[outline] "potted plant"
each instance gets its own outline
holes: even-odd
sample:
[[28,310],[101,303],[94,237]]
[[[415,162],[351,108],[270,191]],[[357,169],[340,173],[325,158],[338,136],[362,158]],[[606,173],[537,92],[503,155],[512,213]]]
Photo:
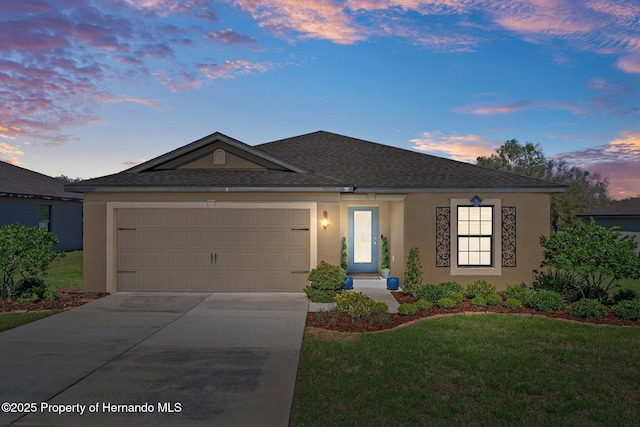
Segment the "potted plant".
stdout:
[[[342,237],[342,242],[340,260],[340,265],[344,272],[347,273],[348,266],[347,257],[347,242],[346,237]],[[349,290],[353,289],[353,277],[347,276],[346,281],[344,287],[345,290]]]
[[388,244],[388,238],[383,235],[381,237],[382,244],[381,255],[381,274],[382,278],[388,278],[390,273],[390,262]]

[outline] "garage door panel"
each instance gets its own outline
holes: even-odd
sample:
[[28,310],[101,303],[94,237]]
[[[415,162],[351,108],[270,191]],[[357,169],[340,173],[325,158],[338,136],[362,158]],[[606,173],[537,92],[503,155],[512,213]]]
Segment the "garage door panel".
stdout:
[[118,239],[117,267],[119,271],[117,289],[123,290],[210,291],[300,291],[306,286],[309,267],[309,210],[299,209],[121,209],[117,214]]

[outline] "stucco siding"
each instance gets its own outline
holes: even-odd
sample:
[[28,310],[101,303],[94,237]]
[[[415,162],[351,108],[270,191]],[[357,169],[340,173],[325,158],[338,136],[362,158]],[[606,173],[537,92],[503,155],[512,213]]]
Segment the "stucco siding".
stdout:
[[[499,200],[502,207],[516,207],[516,267],[504,267],[500,265],[502,259],[494,259],[499,275],[493,271],[489,274],[476,273],[472,274],[456,274],[453,268],[457,262],[456,253],[450,253],[449,266],[436,266],[436,207],[450,207],[452,199],[471,199],[476,193],[461,194],[411,194],[406,198],[404,219],[405,233],[404,251],[407,255],[410,249],[417,246],[420,250],[425,283],[437,283],[442,281],[453,280],[465,285],[478,279],[485,279],[495,284],[498,289],[504,289],[507,284],[524,282],[530,284],[532,276],[532,270],[538,268],[542,258],[542,250],[539,244],[539,236],[543,234],[548,235],[549,231],[550,205],[549,196],[545,194],[477,193],[480,198]],[[456,239],[455,232],[451,232],[450,239]],[[499,230],[500,224],[494,224],[494,230]],[[495,244],[500,245],[499,236]]]

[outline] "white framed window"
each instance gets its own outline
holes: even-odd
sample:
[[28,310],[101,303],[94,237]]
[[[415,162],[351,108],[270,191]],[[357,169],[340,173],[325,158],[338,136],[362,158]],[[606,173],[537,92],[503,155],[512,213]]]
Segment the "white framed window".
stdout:
[[469,198],[464,199],[451,199],[451,228],[450,233],[451,275],[501,275],[502,263],[501,226],[501,199],[483,199],[479,205],[474,206]]
[[492,266],[494,261],[493,252],[493,206],[457,206],[457,264],[461,267],[488,267]]

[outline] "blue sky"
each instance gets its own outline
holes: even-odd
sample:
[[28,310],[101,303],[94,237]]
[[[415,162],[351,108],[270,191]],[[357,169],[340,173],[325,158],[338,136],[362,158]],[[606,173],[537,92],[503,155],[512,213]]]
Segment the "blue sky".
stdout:
[[133,0],[93,1],[51,0],[1,0],[0,17],[0,159],[46,174],[88,178],[117,172],[217,131],[252,145],[320,130],[324,130],[473,163],[478,155],[488,155],[508,139],[539,143],[548,157],[557,157],[609,177],[611,197],[640,196],[640,3],[636,0],[429,0],[250,0],[206,1]]

